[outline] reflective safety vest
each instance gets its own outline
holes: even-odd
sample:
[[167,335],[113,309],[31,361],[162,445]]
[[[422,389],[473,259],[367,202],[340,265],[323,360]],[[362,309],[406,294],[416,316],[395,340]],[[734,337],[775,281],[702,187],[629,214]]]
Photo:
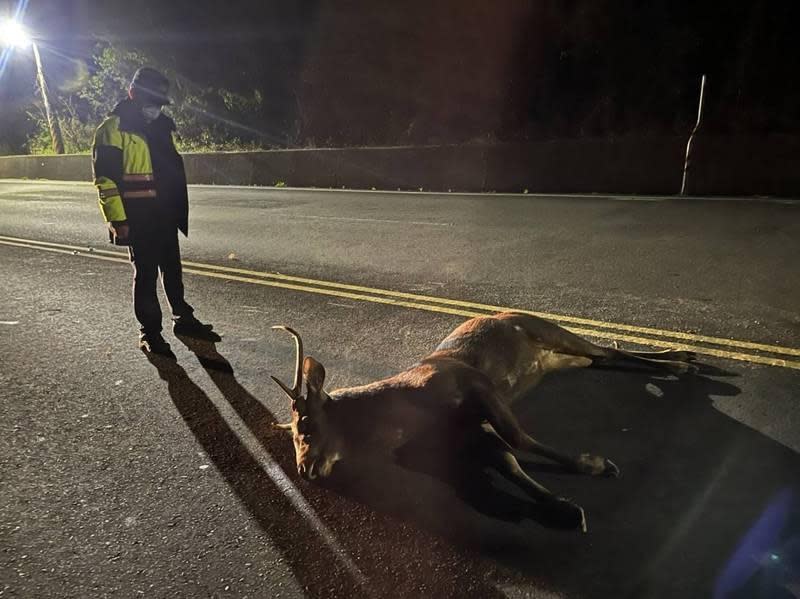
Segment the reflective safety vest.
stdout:
[[105,221],[129,221],[133,234],[140,238],[166,231],[176,225],[184,234],[188,234],[188,202],[185,171],[182,159],[176,149],[174,140],[175,124],[170,118],[163,114],[149,124],[145,123],[140,110],[130,99],[120,102],[95,132],[92,148],[94,185],[98,188],[99,205]]
[[123,221],[127,218],[122,198],[129,199],[156,198],[156,191],[150,152],[146,139],[140,134],[135,132],[120,130],[120,116],[112,115],[105,120],[96,131],[93,144],[94,183],[98,190],[100,209],[106,221]]

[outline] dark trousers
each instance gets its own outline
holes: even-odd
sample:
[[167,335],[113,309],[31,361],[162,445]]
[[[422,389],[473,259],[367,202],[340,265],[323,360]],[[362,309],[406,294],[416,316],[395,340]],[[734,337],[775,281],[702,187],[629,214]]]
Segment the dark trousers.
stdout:
[[162,314],[157,295],[157,280],[160,271],[163,286],[174,320],[191,315],[194,309],[185,301],[180,254],[177,231],[165,234],[149,236],[145,239],[135,240],[129,248],[130,258],[134,269],[133,296],[134,312],[142,333],[151,334],[160,332],[162,328]]

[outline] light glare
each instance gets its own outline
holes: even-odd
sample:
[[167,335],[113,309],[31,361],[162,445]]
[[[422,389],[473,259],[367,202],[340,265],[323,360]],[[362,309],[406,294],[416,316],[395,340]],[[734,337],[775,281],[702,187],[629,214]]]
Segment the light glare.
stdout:
[[31,42],[30,37],[21,24],[13,20],[5,20],[0,25],[0,43],[11,46],[23,48],[28,46]]

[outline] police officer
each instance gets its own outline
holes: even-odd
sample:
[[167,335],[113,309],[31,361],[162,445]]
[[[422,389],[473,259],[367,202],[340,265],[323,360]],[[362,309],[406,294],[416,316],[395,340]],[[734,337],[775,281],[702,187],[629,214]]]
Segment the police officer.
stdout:
[[111,242],[128,247],[134,271],[133,294],[134,314],[140,325],[139,347],[146,352],[173,356],[169,345],[162,336],[162,314],[157,295],[157,278],[160,270],[164,290],[171,310],[175,334],[217,341],[221,338],[212,331],[213,327],[198,320],[184,297],[178,237],[178,230],[188,236],[188,195],[183,160],[175,148],[173,136],[176,128],[173,120],[162,113],[162,106],[172,104],[168,97],[169,80],[155,69],[144,67],[136,71],[128,91],[128,98],[120,102],[96,131],[92,149],[94,183],[98,190],[100,209],[109,228]]

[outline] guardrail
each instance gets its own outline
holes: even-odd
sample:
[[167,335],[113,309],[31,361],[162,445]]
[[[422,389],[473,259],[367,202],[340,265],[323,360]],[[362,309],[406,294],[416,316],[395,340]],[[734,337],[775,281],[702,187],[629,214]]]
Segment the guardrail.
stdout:
[[[227,185],[276,185],[332,188],[488,192],[589,193],[675,194],[680,191],[685,157],[685,137],[624,137],[612,139],[581,139],[512,144],[320,149],[294,149],[248,152],[184,153],[188,182]],[[794,137],[728,138],[707,136],[696,139],[689,171],[687,191],[691,194],[762,195],[799,196],[800,192],[800,139]],[[91,178],[90,158],[86,155],[0,157],[0,178],[87,180]]]

